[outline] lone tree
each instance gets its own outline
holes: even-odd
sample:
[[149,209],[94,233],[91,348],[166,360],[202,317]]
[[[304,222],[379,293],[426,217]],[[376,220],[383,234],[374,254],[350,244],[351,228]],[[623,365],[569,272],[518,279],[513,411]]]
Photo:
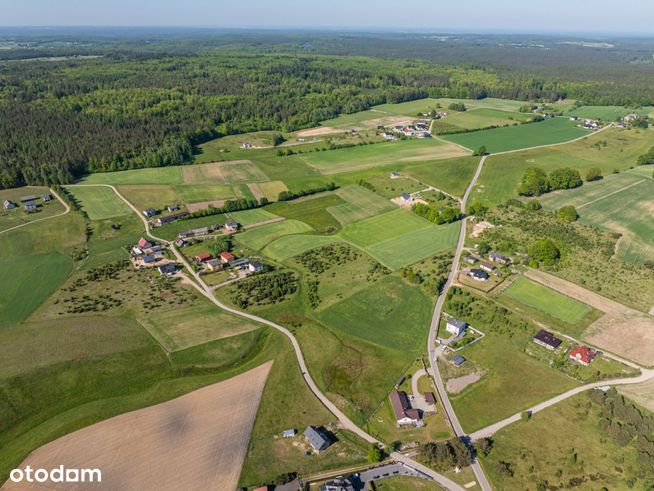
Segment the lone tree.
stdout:
[[601,169],[597,168],[590,168],[586,173],[586,181],[589,182],[601,180],[603,177],[601,171]]
[[566,205],[557,210],[555,214],[556,218],[564,222],[573,222],[577,220],[579,216],[575,207],[571,205]]
[[483,156],[487,154],[487,149],[485,145],[481,145],[473,154],[473,156]]
[[519,194],[525,196],[539,196],[550,191],[550,185],[547,176],[543,170],[535,167],[527,168],[526,170],[519,187]]
[[542,239],[531,244],[528,249],[528,253],[531,258],[532,264],[536,266],[540,265],[551,266],[555,264],[560,258],[560,251],[555,242],[550,239]]

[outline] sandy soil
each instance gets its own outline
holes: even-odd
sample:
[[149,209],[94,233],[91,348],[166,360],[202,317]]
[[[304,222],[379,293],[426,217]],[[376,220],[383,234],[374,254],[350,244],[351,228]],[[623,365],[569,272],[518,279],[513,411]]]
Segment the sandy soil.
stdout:
[[198,390],[168,402],[115,417],[65,436],[36,450],[22,463],[21,467],[52,468],[63,464],[67,468],[98,468],[102,470],[102,483],[44,483],[38,484],[6,482],[2,490],[50,489],[81,490],[202,490],[209,489],[232,490],[236,488],[259,402],[272,362],[268,362],[243,374]]
[[479,373],[476,372],[471,374],[456,378],[451,379],[447,381],[446,387],[448,392],[452,394],[456,394],[462,391],[468,386],[480,380],[481,376]]
[[403,208],[410,209],[411,209],[413,205],[420,203],[425,205],[428,204],[426,201],[420,198],[413,198],[409,201],[404,201],[401,197],[397,197],[390,200],[392,202],[396,205]]
[[189,211],[193,212],[195,211],[207,209],[211,205],[217,208],[219,208],[223,206],[226,200],[213,200],[211,201],[207,201],[187,204],[186,207]]
[[584,339],[600,348],[647,366],[654,366],[654,317],[648,315],[614,301],[573,283],[541,271],[529,269],[524,275],[529,278],[606,313],[602,317],[592,324],[583,334]]

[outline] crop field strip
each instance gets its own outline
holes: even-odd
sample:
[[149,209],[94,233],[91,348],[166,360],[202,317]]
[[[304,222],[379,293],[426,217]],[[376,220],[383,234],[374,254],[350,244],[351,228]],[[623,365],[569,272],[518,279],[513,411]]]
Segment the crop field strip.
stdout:
[[346,186],[335,191],[335,194],[345,201],[346,203],[327,208],[327,211],[343,225],[362,220],[384,212],[391,211],[397,207],[388,200],[382,198],[373,192],[359,186]]
[[422,218],[407,210],[398,209],[363,220],[349,225],[338,235],[345,240],[365,249],[366,247],[424,228],[434,226],[430,222]]
[[66,188],[79,201],[82,208],[87,214],[91,220],[100,220],[122,216],[129,215],[133,212],[125,203],[116,196],[113,190],[107,187],[101,186],[85,187],[87,186],[70,186]]

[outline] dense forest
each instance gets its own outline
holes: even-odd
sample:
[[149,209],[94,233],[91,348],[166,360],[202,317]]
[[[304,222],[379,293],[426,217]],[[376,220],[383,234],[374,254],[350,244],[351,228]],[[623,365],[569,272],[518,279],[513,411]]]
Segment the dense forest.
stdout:
[[[160,31],[31,33],[31,37],[15,32],[0,32],[0,147],[0,188],[29,184],[68,183],[84,173],[179,164],[189,161],[194,145],[222,135],[268,129],[288,131],[310,126],[336,115],[364,110],[375,104],[400,102],[430,96],[481,98],[491,96],[535,101],[573,98],[596,104],[650,104],[654,99],[652,47],[644,42],[622,43],[620,49],[590,49],[571,44],[553,43],[537,67],[523,54],[537,48],[512,42],[521,62],[516,64],[504,39],[457,38],[445,43],[421,36],[341,35],[313,33],[228,33],[180,30],[168,34]],[[584,67],[572,69],[570,60],[585,48]],[[487,59],[473,58],[474,51]]]

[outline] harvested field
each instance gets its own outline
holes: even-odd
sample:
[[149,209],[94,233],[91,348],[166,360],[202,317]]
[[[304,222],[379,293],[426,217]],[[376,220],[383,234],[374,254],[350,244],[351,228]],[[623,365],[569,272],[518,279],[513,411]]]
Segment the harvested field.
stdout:
[[260,181],[268,180],[268,177],[249,160],[236,160],[234,161],[216,162],[182,167],[182,176],[184,184],[193,184],[222,183],[227,184],[237,182]]
[[195,211],[207,209],[210,205],[216,208],[221,208],[224,204],[226,200],[215,200],[211,201],[207,201],[195,203],[191,203],[186,205],[187,209],[192,212]]
[[654,365],[654,317],[618,303],[570,282],[541,271],[529,270],[524,274],[529,278],[599,310],[606,314],[596,321],[583,333],[582,338],[598,347],[645,365],[650,366]]
[[297,134],[298,137],[306,137],[319,136],[336,133],[340,133],[344,130],[340,129],[326,126],[322,127],[318,127],[300,131]]
[[[147,408],[121,415],[72,433],[47,444],[33,452],[21,465],[48,469],[62,465],[66,468],[97,468],[102,470],[102,483],[54,483],[40,484],[37,489],[132,490],[223,489],[236,489],[241,468],[246,454],[252,428],[261,396],[272,362],[268,362],[247,372],[222,382],[205,387],[173,400]],[[1,489],[10,490],[36,489],[33,485],[8,481]]]

